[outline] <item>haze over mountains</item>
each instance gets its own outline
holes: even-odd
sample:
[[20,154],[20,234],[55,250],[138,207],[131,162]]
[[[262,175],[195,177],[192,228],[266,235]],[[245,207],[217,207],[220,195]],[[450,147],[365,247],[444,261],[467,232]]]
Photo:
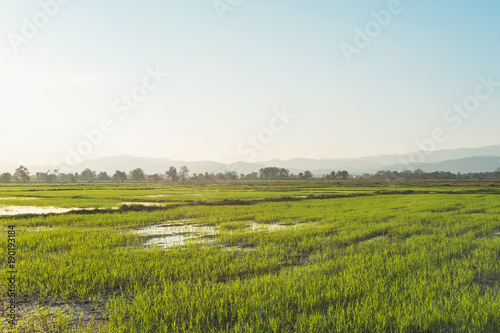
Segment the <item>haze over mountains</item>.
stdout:
[[[400,171],[407,169],[411,170],[420,169],[427,172],[438,171],[449,171],[454,173],[483,172],[493,171],[500,166],[500,145],[484,147],[474,148],[466,148],[428,152],[416,152],[404,155],[385,155],[343,159],[318,159],[297,158],[289,160],[272,160],[253,163],[239,162],[227,164],[211,161],[197,161],[193,162],[177,161],[166,158],[159,158],[128,156],[113,156],[87,160],[75,165],[51,165],[27,166],[31,173],[42,172],[49,170],[57,169],[61,172],[68,173],[80,172],[87,168],[97,171],[105,171],[109,173],[113,173],[118,170],[127,172],[135,168],[142,168],[147,174],[163,173],[171,166],[179,167],[185,165],[190,169],[190,173],[218,172],[233,171],[246,174],[255,172],[264,167],[279,167],[289,169],[293,174],[307,170],[318,176],[334,171],[345,170],[352,174],[374,173],[380,170]],[[19,165],[12,163],[1,163],[0,168],[2,172],[11,172]]]

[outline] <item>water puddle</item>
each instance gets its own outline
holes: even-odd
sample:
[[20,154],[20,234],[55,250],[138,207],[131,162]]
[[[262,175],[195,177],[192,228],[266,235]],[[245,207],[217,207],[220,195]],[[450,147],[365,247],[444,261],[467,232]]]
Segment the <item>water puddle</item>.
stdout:
[[488,235],[483,235],[485,236],[478,238],[480,239],[490,241],[494,240],[498,240],[500,237],[500,231],[494,231],[494,232]]
[[130,205],[128,206],[135,205],[152,206],[162,206],[162,203],[150,202],[122,202],[122,205]]
[[193,223],[183,223],[184,221],[176,221],[175,224],[168,224],[156,225],[140,229],[136,231],[138,235],[148,236],[149,239],[144,243],[144,246],[161,246],[165,248],[169,248],[174,246],[185,245],[188,241],[193,240],[199,242],[203,241],[212,236],[216,235],[220,232],[216,226],[195,224]]
[[31,197],[2,197],[4,198],[0,198],[0,200],[17,200],[21,201],[30,200],[38,200],[41,198]]
[[195,194],[187,193],[178,193],[174,195],[172,194],[165,194],[149,195],[142,196],[145,198],[159,198],[163,197],[178,196],[199,196],[203,194],[199,193],[193,193]]
[[[169,221],[164,224],[155,225],[139,229],[135,231],[138,234],[147,237],[147,241],[142,246],[160,246],[166,249],[171,247],[185,245],[190,242],[210,244],[210,239],[220,234],[219,227],[214,225],[199,224],[193,223],[193,220],[178,220],[176,221]],[[258,232],[265,231],[274,232],[282,230],[296,230],[300,225],[296,223],[292,224],[266,223],[249,222],[247,227],[237,232]],[[221,246],[229,251],[253,250],[245,244],[228,246],[223,245]],[[227,233],[231,234],[236,231],[227,230]]]
[[74,207],[72,208],[50,207],[25,206],[24,206],[0,206],[0,216],[10,216],[28,214],[36,214],[65,213],[69,212],[73,210],[82,210],[82,208],[78,208]]

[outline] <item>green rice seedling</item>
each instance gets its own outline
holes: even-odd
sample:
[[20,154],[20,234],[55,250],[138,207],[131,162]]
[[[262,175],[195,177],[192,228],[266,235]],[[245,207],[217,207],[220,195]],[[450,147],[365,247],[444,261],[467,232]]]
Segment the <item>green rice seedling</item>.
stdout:
[[[393,188],[376,185],[354,186],[307,182],[256,182],[214,186],[195,184],[100,184],[0,186],[0,195],[10,205],[29,206],[36,201],[56,207],[90,207],[99,209],[72,213],[0,217],[0,226],[16,225],[19,309],[38,309],[24,312],[15,332],[47,331],[76,332],[445,332],[455,331],[490,332],[500,331],[500,208],[496,188],[487,191],[479,186],[397,185]],[[173,237],[168,234],[146,235],[137,231],[152,225],[208,225],[218,227],[218,232],[206,238],[196,237],[173,247],[147,245],[151,237]],[[162,207],[137,206],[120,209],[123,202],[161,203]],[[0,279],[7,279],[7,261],[4,256],[0,260]],[[3,321],[2,331],[9,328]]]

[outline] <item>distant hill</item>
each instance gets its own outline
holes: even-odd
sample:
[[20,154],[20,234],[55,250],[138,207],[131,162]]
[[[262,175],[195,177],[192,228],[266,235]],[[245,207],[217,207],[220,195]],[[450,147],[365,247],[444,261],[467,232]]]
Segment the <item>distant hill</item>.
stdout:
[[[293,168],[303,170],[309,170],[317,174],[324,174],[332,171],[345,170],[357,174],[366,172],[371,173],[380,170],[396,170],[401,167],[403,161],[410,161],[410,156],[419,152],[400,155],[386,155],[374,156],[346,159],[326,159],[320,160],[300,158],[285,161],[281,160],[272,160],[260,163],[264,164],[287,168]],[[466,148],[447,150],[434,151],[431,153],[425,153],[425,163],[413,164],[413,166],[418,165],[423,169],[423,166],[430,164],[432,168],[442,166],[434,164],[449,161],[455,161],[465,158],[488,157],[500,157],[500,145],[491,146],[476,148]],[[464,168],[472,172],[478,168],[474,166],[474,162],[469,162],[470,169]],[[454,162],[450,162],[450,164],[443,164],[442,167],[452,167]],[[493,171],[489,169],[485,171]],[[406,168],[411,168],[411,165]]]
[[406,170],[404,169],[411,170],[421,169],[426,172],[442,171],[446,171],[454,173],[483,172],[493,171],[500,167],[500,157],[471,157],[445,161],[437,163],[416,163],[410,166],[402,164],[387,167],[386,169],[391,171]]
[[[412,170],[420,168],[425,171],[448,171],[456,173],[479,172],[493,171],[500,166],[500,145],[496,145],[479,148],[466,148],[435,151],[426,155],[425,163],[414,163],[410,165],[403,162],[409,160],[411,155],[416,153],[400,155],[384,155],[345,159],[316,159],[298,158],[287,160],[271,160],[254,163],[240,162],[229,164],[211,161],[178,161],[167,158],[158,158],[131,156],[112,156],[87,160],[79,164],[70,166],[63,164],[57,166],[49,165],[27,166],[31,173],[44,172],[57,168],[60,172],[69,173],[81,172],[87,168],[97,171],[106,171],[109,175],[118,170],[127,172],[140,166],[147,174],[163,173],[171,166],[180,167],[184,165],[189,168],[191,174],[195,173],[235,171],[246,174],[255,172],[264,167],[279,167],[288,169],[294,174],[308,170],[318,176],[327,174],[333,171],[346,170],[352,174],[373,173],[380,170],[399,170],[408,169]],[[13,172],[18,165],[9,163],[0,164],[1,172]]]
[[127,155],[123,156],[118,156],[106,157],[83,161],[84,162],[74,165],[70,165],[62,164],[57,166],[45,165],[29,167],[31,172],[44,172],[57,168],[59,172],[70,173],[81,172],[87,168],[93,170],[100,171],[104,171],[112,175],[116,170],[125,171],[129,171],[139,167],[143,169],[148,174],[161,173],[165,173],[171,165],[175,167],[187,166],[190,170],[190,174],[195,173],[234,171],[247,174],[265,167],[265,165],[259,164],[254,164],[242,162],[238,162],[231,164],[227,164],[211,161],[197,161],[193,162],[181,161],[177,161],[166,158],[157,158],[130,156]]

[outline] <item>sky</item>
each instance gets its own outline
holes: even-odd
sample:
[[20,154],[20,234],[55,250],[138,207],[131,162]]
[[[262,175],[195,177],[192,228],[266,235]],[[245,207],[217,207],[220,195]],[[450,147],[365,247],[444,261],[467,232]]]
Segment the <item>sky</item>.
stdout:
[[421,149],[447,149],[500,144],[498,129],[500,122],[500,22],[497,18],[500,8],[499,1],[368,0],[364,1],[317,0],[313,1],[281,0],[199,0],[183,1],[161,0],[110,0],[105,2],[94,0],[5,0],[0,3],[0,163],[48,164],[71,163],[105,156],[128,155],[168,158],[187,161],[210,160],[223,162],[302,158],[322,159],[409,153]]

